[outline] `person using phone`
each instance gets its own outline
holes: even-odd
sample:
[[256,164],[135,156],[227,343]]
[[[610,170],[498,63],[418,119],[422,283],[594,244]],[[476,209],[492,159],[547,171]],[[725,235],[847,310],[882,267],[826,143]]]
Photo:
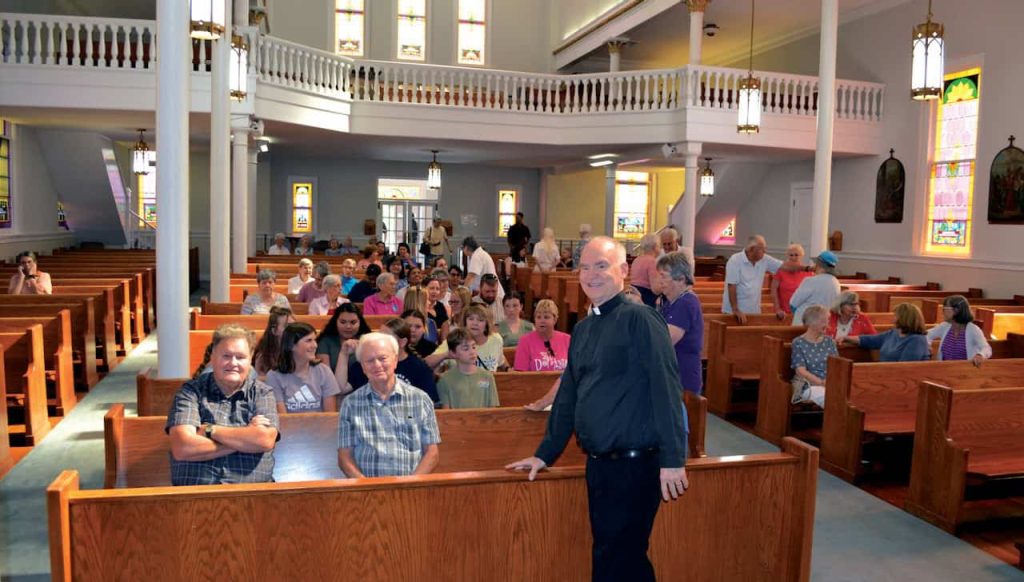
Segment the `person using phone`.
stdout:
[[16,260],[19,266],[15,274],[11,277],[7,294],[44,294],[48,295],[52,294],[52,285],[50,275],[38,270],[36,255],[30,251],[23,251],[17,255]]

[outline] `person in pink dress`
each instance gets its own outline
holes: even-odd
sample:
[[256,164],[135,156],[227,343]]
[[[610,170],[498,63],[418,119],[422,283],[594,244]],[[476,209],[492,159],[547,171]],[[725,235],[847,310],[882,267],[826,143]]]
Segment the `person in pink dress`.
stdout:
[[641,239],[640,246],[641,254],[634,259],[630,267],[630,277],[632,285],[638,290],[643,301],[647,305],[655,307],[658,293],[654,288],[654,283],[657,279],[656,263],[661,249],[658,236],[654,234],[647,234]]
[[555,330],[558,314],[557,307],[553,301],[546,299],[539,302],[536,307],[534,313],[535,330],[521,337],[516,350],[514,369],[518,371],[560,371],[565,369],[567,362],[570,339],[569,334]]
[[805,251],[801,245],[794,243],[787,248],[787,259],[779,269],[772,277],[770,291],[776,317],[780,320],[791,314],[790,307],[790,300],[793,294],[804,279],[814,275],[804,263]]
[[388,273],[384,273],[377,277],[377,285],[379,292],[366,298],[363,303],[363,309],[364,315],[392,315],[398,318],[403,309],[402,302],[396,297],[396,283],[394,275]]

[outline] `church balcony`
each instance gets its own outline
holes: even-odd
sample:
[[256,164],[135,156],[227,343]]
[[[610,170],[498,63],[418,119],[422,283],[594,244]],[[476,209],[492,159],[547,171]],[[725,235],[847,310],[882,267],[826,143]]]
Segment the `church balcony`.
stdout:
[[[233,107],[234,113],[252,113],[265,119],[364,135],[479,140],[560,145],[587,144],[651,144],[686,141],[810,151],[815,147],[818,81],[816,77],[755,70],[762,84],[762,132],[756,135],[736,134],[738,88],[746,70],[702,66],[583,75],[559,75],[350,59],[251,31],[249,67],[250,97]],[[0,14],[2,45],[0,65],[0,108],[7,112],[71,109],[85,113],[103,111],[153,112],[157,104],[155,21],[12,14]],[[860,81],[838,80],[834,148],[836,154],[873,155],[885,148],[881,142],[885,85]],[[209,112],[209,43],[193,42],[192,111]]]

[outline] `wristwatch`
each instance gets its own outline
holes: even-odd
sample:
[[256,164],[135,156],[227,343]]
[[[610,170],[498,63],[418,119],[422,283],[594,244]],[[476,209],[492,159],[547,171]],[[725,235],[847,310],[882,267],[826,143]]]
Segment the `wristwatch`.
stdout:
[[215,428],[215,424],[206,424],[204,430],[204,436],[209,439],[213,440],[213,436]]

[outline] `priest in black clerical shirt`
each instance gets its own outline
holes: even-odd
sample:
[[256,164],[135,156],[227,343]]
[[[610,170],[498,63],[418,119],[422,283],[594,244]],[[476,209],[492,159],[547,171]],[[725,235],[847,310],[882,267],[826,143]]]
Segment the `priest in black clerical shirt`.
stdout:
[[621,294],[628,269],[624,247],[608,237],[597,237],[588,243],[580,255],[580,283],[593,304],[592,313],[574,328],[567,365],[555,398],[544,439],[533,456],[510,464],[507,468],[529,470],[529,480],[559,457],[573,432],[588,455],[586,470],[590,519],[593,539],[592,580],[655,580],[653,568],[647,557],[648,540],[660,502],[678,498],[689,487],[686,475],[687,430],[677,363],[664,319],[651,308],[627,302]]

